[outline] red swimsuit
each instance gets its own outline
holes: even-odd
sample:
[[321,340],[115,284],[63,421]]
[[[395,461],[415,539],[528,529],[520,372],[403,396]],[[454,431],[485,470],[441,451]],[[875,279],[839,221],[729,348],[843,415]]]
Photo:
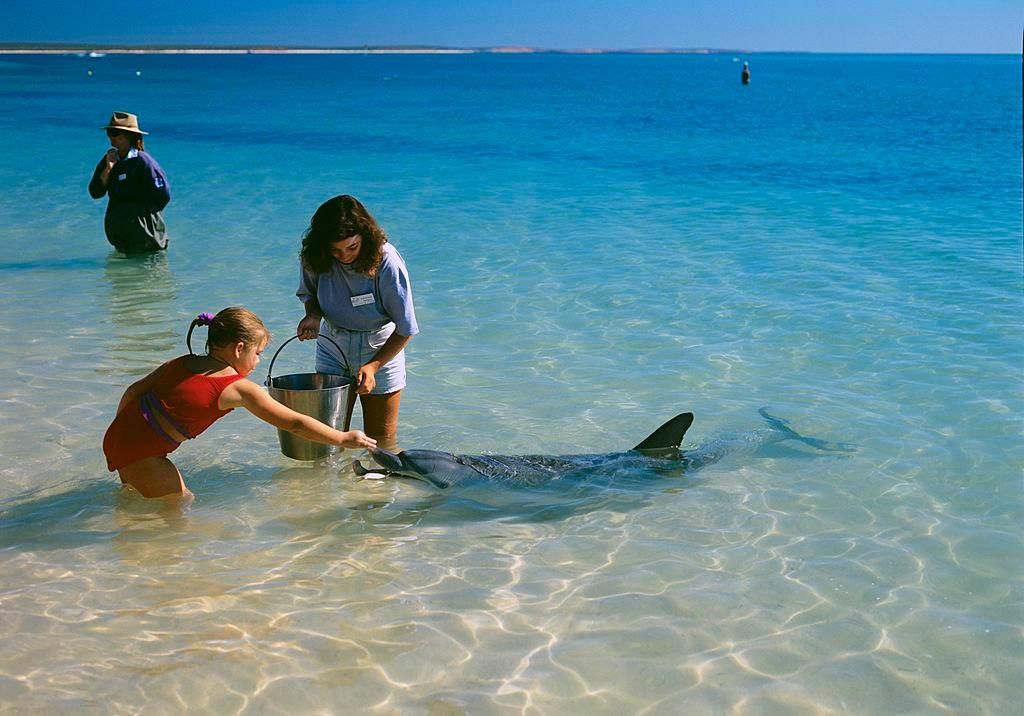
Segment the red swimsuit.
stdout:
[[167,363],[160,368],[153,386],[133,405],[129,405],[117,415],[104,436],[103,447],[109,471],[114,471],[148,457],[162,457],[175,450],[181,444],[167,434],[156,419],[156,414],[187,438],[194,438],[231,410],[218,409],[219,396],[225,388],[244,377],[240,375],[213,377],[189,372],[185,367],[185,360],[193,356],[182,356]]

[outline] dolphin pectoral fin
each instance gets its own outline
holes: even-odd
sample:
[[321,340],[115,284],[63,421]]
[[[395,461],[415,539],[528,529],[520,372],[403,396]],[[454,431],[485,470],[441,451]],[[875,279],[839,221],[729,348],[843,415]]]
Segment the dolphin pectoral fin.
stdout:
[[661,426],[636,446],[632,450],[644,452],[662,451],[678,449],[686,433],[695,418],[692,413],[686,412],[676,416]]
[[366,468],[357,460],[352,460],[352,468],[355,475],[361,480],[379,480],[387,478],[389,474],[371,470]]

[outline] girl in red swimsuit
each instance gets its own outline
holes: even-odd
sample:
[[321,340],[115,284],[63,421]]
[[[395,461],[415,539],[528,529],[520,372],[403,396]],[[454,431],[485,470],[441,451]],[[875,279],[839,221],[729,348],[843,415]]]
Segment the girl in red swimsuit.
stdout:
[[[185,440],[194,438],[236,407],[244,407],[259,418],[277,427],[314,441],[352,448],[373,447],[377,442],[358,430],[341,432],[307,415],[296,412],[276,401],[262,388],[245,377],[254,370],[271,336],[258,316],[242,307],[225,308],[216,315],[200,314],[190,325],[187,340],[190,353],[167,362],[127,388],[118,406],[117,415],[104,436],[103,447],[109,470],[118,472],[122,482],[131,485],[147,498],[175,495],[191,496],[178,470],[166,456]],[[191,354],[191,335],[197,325],[209,326],[206,356]]]

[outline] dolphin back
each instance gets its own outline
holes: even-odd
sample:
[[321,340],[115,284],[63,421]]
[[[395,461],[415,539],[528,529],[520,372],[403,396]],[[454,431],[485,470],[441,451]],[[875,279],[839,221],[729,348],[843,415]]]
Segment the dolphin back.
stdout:
[[632,449],[641,452],[654,452],[678,449],[686,433],[695,418],[689,411],[678,415],[665,423]]

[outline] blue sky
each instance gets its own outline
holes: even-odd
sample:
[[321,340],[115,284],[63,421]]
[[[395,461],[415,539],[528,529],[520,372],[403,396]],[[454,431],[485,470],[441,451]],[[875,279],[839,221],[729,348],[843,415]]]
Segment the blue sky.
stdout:
[[89,3],[78,0],[4,0],[0,5],[0,42],[62,42],[156,44],[275,44],[323,46],[422,44],[464,47],[520,45],[551,49],[669,47],[705,47],[759,51],[915,52],[1020,53],[1024,2],[1003,0],[748,0],[386,0],[134,0],[126,4]]

